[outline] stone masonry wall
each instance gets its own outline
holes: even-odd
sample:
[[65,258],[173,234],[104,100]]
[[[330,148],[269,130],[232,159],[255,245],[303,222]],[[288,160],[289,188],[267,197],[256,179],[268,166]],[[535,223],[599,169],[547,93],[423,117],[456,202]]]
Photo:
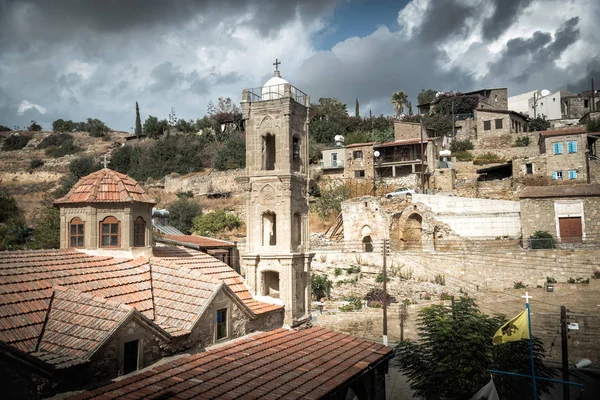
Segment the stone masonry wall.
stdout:
[[196,195],[201,195],[214,192],[223,192],[242,193],[244,190],[241,184],[239,184],[235,179],[246,175],[244,169],[235,169],[237,170],[218,171],[212,170],[207,173],[196,173],[183,176],[179,176],[176,174],[172,174],[165,177],[164,182],[164,191],[171,193],[183,192],[191,190]]
[[[374,174],[373,161],[373,148],[372,144],[366,144],[361,146],[357,145],[353,145],[346,147],[346,153],[344,173],[344,177],[346,180],[351,179],[373,179]],[[362,158],[354,158],[354,152],[358,151],[362,151]],[[364,177],[356,177],[355,171],[364,171]]]
[[409,139],[420,138],[421,132],[421,128],[419,123],[406,122],[400,121],[394,121],[394,126],[395,140],[404,140]]
[[[572,183],[583,183],[587,182],[586,151],[587,143],[587,139],[586,135],[562,135],[549,137],[545,139],[545,146],[547,158],[547,172],[549,177],[552,178],[552,172],[557,171],[563,171],[563,181],[568,181]],[[568,141],[575,141],[577,144],[577,151],[569,154],[568,147]],[[562,143],[562,154],[554,154],[553,148],[555,143]],[[569,179],[569,170],[577,171],[577,179]]]

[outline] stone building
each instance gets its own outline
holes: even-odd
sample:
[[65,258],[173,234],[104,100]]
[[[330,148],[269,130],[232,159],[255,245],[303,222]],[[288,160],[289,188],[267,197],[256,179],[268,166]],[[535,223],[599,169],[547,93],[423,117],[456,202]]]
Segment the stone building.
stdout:
[[552,186],[533,186],[527,187],[520,193],[522,235],[524,246],[531,246],[528,240],[536,231],[544,231],[550,233],[560,245],[571,246],[588,242],[597,242],[600,234],[600,184],[580,185]]
[[513,111],[498,109],[477,109],[475,112],[475,118],[477,126],[477,139],[482,139],[491,135],[516,134],[523,133],[528,131],[528,118],[524,115]]
[[375,178],[373,148],[374,142],[368,143],[358,143],[346,146],[344,177],[345,180],[354,179],[363,179],[372,180]]
[[282,78],[278,70],[274,75],[260,90],[260,94],[250,89],[242,93],[242,109],[246,123],[246,180],[248,188],[247,201],[247,241],[246,254],[242,255],[242,271],[252,292],[285,305],[285,324],[289,326],[301,325],[310,319],[310,263],[313,255],[308,252],[309,239],[307,190],[308,186],[308,129],[310,101],[308,96]]
[[337,147],[323,149],[322,154],[321,169],[323,177],[331,179],[343,179],[346,161],[346,149],[342,146],[335,146]]
[[[457,96],[477,96],[479,99],[476,109],[495,109],[508,110],[508,103],[507,88],[488,88],[467,92],[461,92],[454,94]],[[439,99],[438,97],[429,103],[417,105],[420,114],[428,114],[435,109],[435,106]]]
[[[414,139],[421,137],[421,124],[417,123],[394,120],[394,136],[395,140],[399,140]],[[423,136],[426,137],[425,129],[423,131]]]

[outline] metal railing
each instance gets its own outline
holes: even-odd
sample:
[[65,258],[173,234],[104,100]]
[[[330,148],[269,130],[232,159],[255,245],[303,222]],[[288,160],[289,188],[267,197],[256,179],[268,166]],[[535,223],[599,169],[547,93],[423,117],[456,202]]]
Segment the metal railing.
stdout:
[[244,92],[248,94],[243,96],[243,100],[250,102],[255,102],[279,99],[286,97],[290,97],[298,103],[306,105],[308,97],[306,93],[302,92],[301,90],[290,84],[281,84],[277,85],[246,89]]
[[330,161],[322,161],[321,163],[321,167],[324,169],[328,169],[343,168],[344,166],[344,161],[342,160],[333,161],[329,160]]

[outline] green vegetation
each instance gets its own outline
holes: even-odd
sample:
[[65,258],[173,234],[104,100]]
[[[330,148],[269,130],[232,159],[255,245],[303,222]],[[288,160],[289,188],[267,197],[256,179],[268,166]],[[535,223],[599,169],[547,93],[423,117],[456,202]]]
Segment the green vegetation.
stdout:
[[89,156],[84,156],[76,159],[72,161],[69,165],[69,170],[73,176],[74,180],[77,181],[81,178],[101,169],[102,167],[100,163],[94,161],[94,158]]
[[439,284],[437,285],[445,286],[445,276],[442,274],[436,274],[434,278],[434,283]]
[[0,126],[0,132],[10,132],[12,129],[8,127],[1,125]]
[[137,100],[136,103],[136,111],[135,130],[135,134],[138,138],[141,136],[142,132],[142,128],[140,116],[139,107]]
[[32,137],[26,135],[16,134],[12,134],[7,137],[4,141],[2,145],[2,151],[12,151],[19,150],[25,147]]
[[44,149],[54,147],[58,147],[73,144],[73,140],[74,140],[72,135],[68,133],[53,133],[43,139],[37,146],[38,149]]
[[333,283],[326,275],[322,275],[314,273],[315,274],[311,274],[311,288],[312,294],[317,301],[325,297],[330,298],[330,294]]
[[513,289],[521,289],[526,288],[526,285],[523,284],[522,281],[516,281],[518,282],[514,282],[513,287]]
[[[395,349],[395,363],[408,378],[411,388],[418,397],[425,399],[438,399],[457,400],[471,397],[490,380],[489,370],[494,369],[526,374],[530,374],[529,341],[512,342],[495,346],[491,343],[493,335],[507,320],[506,316],[499,315],[492,317],[480,312],[473,300],[462,296],[457,300],[453,309],[443,305],[434,305],[422,309],[419,313],[419,342],[407,341],[401,342]],[[495,375],[494,382],[500,397],[504,399],[523,398],[524,393],[531,393],[531,380],[509,376]],[[545,352],[542,341],[533,337],[536,376],[551,377],[553,371],[544,364]],[[537,380],[539,393],[547,393],[550,387],[550,382]]]
[[495,163],[504,163],[505,159],[501,156],[497,154],[491,152],[487,152],[476,156],[472,163],[475,165],[483,165]]
[[245,134],[233,134],[225,141],[219,144],[216,150],[216,155],[213,166],[218,170],[224,170],[241,168],[245,168],[246,162],[246,157]]
[[440,300],[451,300],[452,298],[452,297],[448,292],[444,291],[440,294]]
[[[383,283],[384,279],[384,278],[382,273],[378,273],[376,276],[375,281],[377,283]],[[390,279],[389,275],[386,275],[386,282],[389,282],[391,278]]]
[[358,297],[350,296],[349,297],[345,297],[343,300],[349,303],[338,307],[338,309],[342,312],[360,311],[362,308],[362,299]]
[[424,90],[426,89],[422,89],[420,93],[418,94],[417,99],[419,105],[423,104],[427,104],[434,100],[436,97],[437,91],[430,89]]
[[59,209],[55,207],[50,202],[42,211],[42,215],[34,222],[33,240],[31,244],[31,248],[42,249],[51,249],[60,247],[60,214]]
[[530,248],[535,249],[550,249],[555,247],[555,240],[553,236],[549,232],[545,231],[537,231],[530,236],[529,241]]
[[347,186],[343,185],[331,186],[325,190],[321,191],[321,196],[317,198],[312,206],[314,211],[317,213],[320,219],[325,220],[333,213],[338,214],[341,212],[341,203],[349,198],[350,198],[350,191]]
[[46,163],[42,160],[37,158],[35,158],[30,161],[30,165],[29,169],[31,170],[36,169],[44,165]]
[[589,278],[587,278],[579,277],[575,279],[571,277],[570,277],[567,282],[570,284],[589,284]]
[[186,197],[179,197],[179,199],[174,202],[167,208],[169,212],[169,224],[185,234],[191,233],[194,223],[194,219],[202,215],[202,210],[199,204],[192,200]]
[[242,222],[238,216],[225,210],[218,210],[200,216],[195,218],[193,222],[193,233],[200,235],[213,235],[238,228],[242,226]]
[[517,137],[516,141],[515,142],[515,147],[525,147],[529,146],[530,142],[530,137],[526,136],[521,136],[523,137]]
[[0,250],[11,250],[20,248],[25,242],[27,231],[26,232],[25,220],[21,211],[18,207],[15,199],[8,195],[0,193]]
[[473,156],[470,152],[466,151],[462,151],[462,152],[453,153],[452,155],[459,161],[473,161]]
[[30,125],[27,129],[27,130],[32,132],[41,131],[43,127],[34,120],[32,120]]
[[595,132],[600,132],[600,119],[593,119],[589,118],[586,124],[587,131],[591,133],[592,132],[597,133]]
[[462,140],[456,139],[455,138],[450,145],[450,149],[452,153],[456,153],[465,152],[469,150],[473,150],[474,146],[472,142],[468,139]]
[[348,275],[357,274],[361,272],[361,267],[359,266],[352,265],[347,269],[346,270],[346,274]]
[[[364,297],[364,301],[365,299],[368,303],[367,302],[368,305],[370,301],[376,301],[381,303],[382,305],[384,297],[384,293],[382,289],[380,288],[371,288]],[[392,303],[397,303],[397,299],[393,296],[387,294],[387,303],[388,305]],[[368,306],[371,307],[371,305]]]
[[408,95],[403,91],[398,91],[391,94],[391,103],[393,104],[393,108],[396,114],[396,117],[399,117],[402,113],[403,115],[404,108],[405,106],[409,107]]
[[550,121],[546,120],[546,116],[538,116],[535,118],[530,120],[528,124],[528,127],[530,132],[537,131],[542,131],[550,129],[551,125]]
[[334,276],[337,276],[335,277],[342,275],[343,271],[342,268],[338,267],[335,267],[334,272]]
[[555,279],[551,277],[546,277],[546,282],[549,283],[557,283],[556,279]]
[[111,129],[105,125],[105,123],[98,119],[94,118],[89,118],[84,122],[75,122],[71,120],[58,119],[52,122],[52,130],[55,132],[71,132],[75,131],[88,132],[90,136],[97,137],[102,137],[106,135]]

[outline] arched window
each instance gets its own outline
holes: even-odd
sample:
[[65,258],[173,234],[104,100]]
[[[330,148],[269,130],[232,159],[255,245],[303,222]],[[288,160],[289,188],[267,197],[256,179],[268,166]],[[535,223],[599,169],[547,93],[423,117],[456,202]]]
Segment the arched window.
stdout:
[[266,134],[263,138],[262,154],[263,158],[263,170],[275,170],[275,164],[276,158],[275,153],[276,149],[275,142],[275,136],[270,134]]
[[114,217],[106,217],[100,224],[100,247],[120,247],[120,222]]
[[268,246],[268,245],[272,246],[276,245],[277,240],[276,225],[276,214],[272,212],[267,212],[262,215],[262,246]]
[[144,247],[145,245],[145,239],[146,223],[144,219],[140,216],[138,216],[134,222],[134,247]]
[[79,248],[84,247],[84,225],[83,221],[79,218],[74,218],[70,221],[69,236],[69,247],[75,248]]

